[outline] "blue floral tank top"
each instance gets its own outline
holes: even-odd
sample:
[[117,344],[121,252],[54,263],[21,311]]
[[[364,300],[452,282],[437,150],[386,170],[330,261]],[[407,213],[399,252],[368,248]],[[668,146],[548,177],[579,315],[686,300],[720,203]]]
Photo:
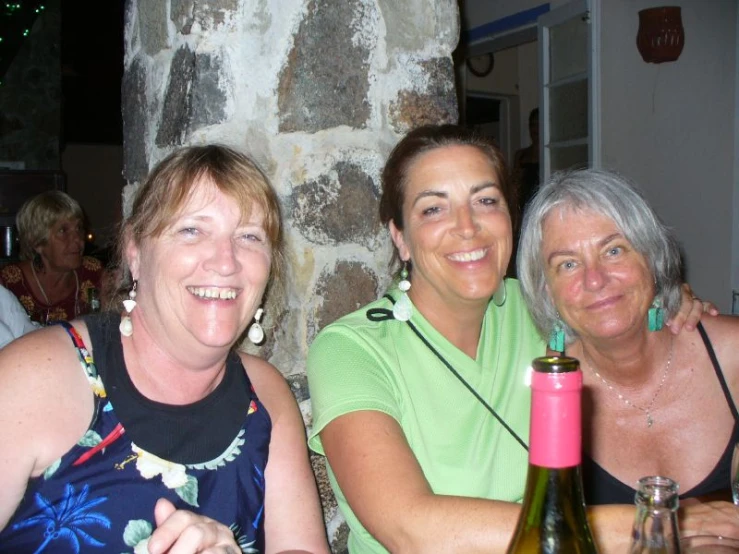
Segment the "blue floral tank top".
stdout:
[[[119,394],[121,378],[128,379],[115,318],[107,314],[86,317],[98,365],[110,364],[100,376],[92,357],[76,330],[66,322],[62,323],[71,337],[95,398],[94,415],[88,430],[75,446],[47,469],[43,475],[30,481],[23,500],[0,535],[0,551],[16,553],[147,553],[146,544],[155,527],[154,507],[158,498],[167,498],[178,508],[205,515],[230,526],[243,553],[258,553],[264,550],[263,510],[265,485],[264,472],[267,463],[271,425],[269,416],[253,390],[239,357],[230,354],[223,380],[210,395],[195,405],[171,406]],[[127,407],[119,418],[106,388],[112,382],[113,400]],[[238,423],[230,426],[223,410],[228,410]],[[221,434],[216,456],[212,437]],[[218,426],[228,428],[230,434],[224,438]],[[198,442],[211,441],[200,449]],[[101,345],[95,341],[108,337]]]

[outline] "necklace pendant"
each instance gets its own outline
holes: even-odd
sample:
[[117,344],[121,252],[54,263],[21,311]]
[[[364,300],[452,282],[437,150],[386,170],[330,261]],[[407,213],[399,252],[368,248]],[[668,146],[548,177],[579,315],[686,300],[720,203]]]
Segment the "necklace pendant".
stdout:
[[653,418],[648,413],[647,418],[647,426],[651,428],[654,422]]

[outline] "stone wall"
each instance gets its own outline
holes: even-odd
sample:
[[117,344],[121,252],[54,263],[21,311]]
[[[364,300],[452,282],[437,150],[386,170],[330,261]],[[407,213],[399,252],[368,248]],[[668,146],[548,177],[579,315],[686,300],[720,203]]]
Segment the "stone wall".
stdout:
[[23,41],[2,81],[0,88],[0,161],[24,161],[26,170],[60,170],[61,86],[61,58],[60,53],[61,31],[61,0],[51,0],[44,3],[46,9],[35,21],[29,34]]
[[[128,0],[126,17],[126,57],[123,83],[124,175],[129,184],[124,193],[124,207],[150,167],[179,145],[221,142],[250,153],[268,173],[282,200],[292,270],[285,305],[265,307],[268,338],[260,353],[283,371],[293,387],[308,428],[311,424],[310,403],[305,374],[305,358],[311,341],[322,327],[379,295],[389,281],[390,242],[377,217],[381,167],[390,148],[408,129],[426,122],[456,122],[458,114],[451,54],[458,40],[460,14],[455,0],[214,0],[206,3],[189,0]],[[327,527],[335,553],[345,550],[346,529],[328,488],[322,458],[314,457],[314,466],[319,480]]]

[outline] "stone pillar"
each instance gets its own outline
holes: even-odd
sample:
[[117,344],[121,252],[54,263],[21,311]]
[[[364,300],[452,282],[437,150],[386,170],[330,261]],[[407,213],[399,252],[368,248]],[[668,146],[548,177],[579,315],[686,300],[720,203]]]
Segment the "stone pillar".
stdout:
[[[455,122],[458,116],[451,55],[459,36],[459,12],[455,0],[214,0],[129,0],[126,15],[126,54],[123,84],[124,176],[129,184],[124,192],[124,206],[130,206],[130,196],[151,167],[178,145],[222,142],[252,154],[269,175],[282,200],[292,269],[285,305],[266,307],[267,342],[259,353],[281,369],[293,387],[308,426],[312,423],[304,368],[307,349],[320,328],[378,296],[389,282],[390,241],[377,218],[381,166],[390,148],[408,129],[426,122]],[[327,526],[336,553],[344,549],[345,526],[327,487],[322,459],[313,459],[321,487]]]

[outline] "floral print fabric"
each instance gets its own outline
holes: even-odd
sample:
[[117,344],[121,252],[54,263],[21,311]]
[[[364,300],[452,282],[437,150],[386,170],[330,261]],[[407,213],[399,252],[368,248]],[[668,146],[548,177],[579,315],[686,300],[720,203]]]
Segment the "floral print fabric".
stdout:
[[[91,288],[100,288],[103,269],[101,262],[96,258],[85,256],[80,267],[76,270],[79,281],[79,288],[78,299],[73,292],[64,300],[51,306],[47,306],[43,299],[38,299],[32,292],[19,265],[15,264],[4,265],[0,271],[0,283],[14,293],[32,320],[45,325],[64,320],[71,320],[78,316],[90,313],[89,296]],[[75,315],[75,300],[77,305],[78,313]]]
[[117,418],[91,356],[75,329],[64,322],[78,352],[80,362],[95,396],[95,411],[92,425],[75,446],[39,477],[29,483],[23,502],[0,535],[0,551],[18,553],[145,553],[147,542],[154,528],[154,506],[159,497],[167,498],[179,508],[206,515],[231,527],[242,552],[258,553],[263,551],[264,470],[266,466],[271,423],[269,416],[251,388],[251,400],[244,410],[244,424],[227,449],[217,458],[196,464],[180,464],[169,462],[143,450],[128,439],[124,428]]

